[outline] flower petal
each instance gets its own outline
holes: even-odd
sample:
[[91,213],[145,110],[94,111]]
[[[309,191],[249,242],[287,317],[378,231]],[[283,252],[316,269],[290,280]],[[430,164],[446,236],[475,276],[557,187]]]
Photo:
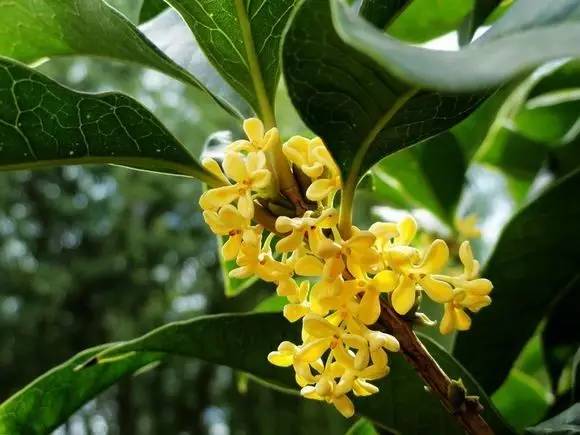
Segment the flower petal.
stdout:
[[392,304],[394,308],[397,313],[403,315],[407,313],[413,306],[415,302],[415,287],[413,281],[406,277],[402,276],[398,285],[393,292],[391,298]]
[[254,144],[262,141],[264,134],[264,125],[259,119],[255,118],[250,118],[243,121],[243,129],[247,136]]
[[238,198],[239,194],[237,186],[228,185],[212,189],[205,192],[201,195],[199,202],[200,207],[205,210],[215,210],[225,205],[230,203]]
[[296,263],[295,267],[295,271],[298,275],[305,276],[321,276],[323,269],[323,263],[316,257],[312,255],[305,255],[299,259]]
[[241,153],[235,152],[226,153],[223,163],[223,168],[227,176],[231,179],[237,182],[241,182],[249,177],[246,167],[244,157]]
[[307,333],[314,337],[321,338],[331,337],[335,335],[339,335],[341,331],[338,327],[333,325],[323,318],[315,314],[309,314],[304,318],[303,323],[303,327]]
[[306,192],[307,198],[312,201],[320,201],[324,199],[334,190],[336,190],[335,186],[331,179],[318,179],[313,182],[308,188]]
[[367,289],[361,299],[359,306],[358,315],[357,314],[358,319],[366,325],[370,325],[375,323],[379,317],[381,308],[380,307],[379,293],[375,291]]
[[452,287],[448,283],[435,279],[429,275],[428,275],[419,281],[420,285],[432,300],[439,303],[449,302],[453,297],[453,291]]

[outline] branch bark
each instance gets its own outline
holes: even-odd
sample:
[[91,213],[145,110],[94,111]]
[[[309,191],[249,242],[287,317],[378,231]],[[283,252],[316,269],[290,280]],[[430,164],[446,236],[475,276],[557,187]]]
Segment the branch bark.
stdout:
[[481,415],[483,407],[475,397],[467,397],[458,404],[452,393],[457,387],[428,352],[413,331],[409,322],[399,316],[386,300],[381,301],[382,309],[378,323],[399,340],[403,356],[414,368],[426,384],[431,392],[437,396],[442,404],[465,430],[468,435],[494,435],[493,431]]

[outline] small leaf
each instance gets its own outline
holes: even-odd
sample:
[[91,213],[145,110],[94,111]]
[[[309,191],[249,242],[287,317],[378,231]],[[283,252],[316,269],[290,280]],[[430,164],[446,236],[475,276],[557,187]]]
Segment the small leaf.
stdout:
[[[407,9],[392,24],[388,29],[388,33],[396,38],[415,43],[424,42],[453,31],[457,29],[466,15],[473,8],[473,0],[446,0],[442,1],[424,0],[413,0]],[[388,4],[392,1],[382,1]]]
[[140,11],[139,18],[140,23],[151,20],[167,9],[168,7],[167,3],[163,0],[143,0],[143,4]]
[[580,46],[575,42],[580,36],[580,4],[575,0],[564,0],[556,2],[547,2],[543,0],[520,0],[477,41],[458,51],[440,51],[408,45],[384,34],[358,16],[341,0],[332,0],[333,19],[337,32],[346,44],[369,57],[383,67],[385,71],[411,86],[454,93],[477,92],[487,91],[523,74],[550,60],[580,56]]
[[345,193],[350,192],[362,174],[385,156],[435,135],[450,128],[466,116],[480,101],[480,97],[470,96],[461,97],[421,91],[408,86],[386,72],[367,56],[346,45],[335,32],[332,21],[329,0],[304,1],[297,11],[286,34],[283,50],[284,75],[292,102],[309,128],[323,138],[341,169],[345,183]]
[[24,388],[0,405],[0,434],[5,435],[19,434],[40,435],[50,433],[67,420],[74,412],[124,376],[129,375],[159,359],[160,355],[142,353],[128,357],[114,364],[104,365],[97,365],[78,371],[77,367],[110,345],[105,345],[81,352],[63,364],[51,370]]
[[575,435],[580,434],[580,403],[577,403],[560,414],[536,426],[529,428],[525,431],[525,434],[532,435]]
[[371,422],[363,418],[361,418],[349,429],[345,435],[379,435]]
[[521,349],[533,334],[549,306],[577,275],[580,262],[580,227],[577,223],[580,219],[580,202],[575,200],[580,186],[580,171],[576,171],[556,182],[542,194],[516,214],[504,229],[500,239],[490,259],[484,269],[483,276],[493,281],[492,305],[473,316],[472,330],[458,335],[455,346],[455,355],[478,380],[486,391],[492,392],[503,382]]
[[241,118],[251,117],[253,112],[247,103],[221,76],[205,55],[187,25],[175,9],[167,8],[168,9],[138,28],[149,39],[164,53],[176,63],[195,77],[215,96],[228,105],[229,111]]
[[190,27],[200,45],[213,65],[239,94],[244,97],[267,124],[273,122],[272,108],[279,77],[279,54],[281,34],[293,9],[295,0],[261,0],[256,2],[247,0],[201,0],[197,1],[183,0],[167,0],[173,7],[178,10]]
[[120,93],[89,94],[75,92],[20,64],[0,57],[0,170],[30,169],[63,165],[94,164],[115,164],[139,169],[193,177],[205,181],[212,181],[212,176],[203,169],[192,156],[151,113],[131,98]]
[[565,367],[571,360],[580,346],[580,318],[578,315],[578,309],[580,306],[580,273],[576,279],[572,280],[568,288],[562,291],[559,299],[549,313],[542,335],[544,353],[548,370],[552,383],[553,392],[557,393],[560,378]]
[[409,6],[411,0],[395,0],[391,1],[377,0],[363,0],[360,9],[359,14],[376,27],[380,29],[383,29],[396,18],[399,14],[403,12],[405,8]]
[[268,297],[257,304],[253,311],[257,313],[281,313],[284,307],[288,302],[287,298],[283,296],[279,296],[274,294]]
[[[172,61],[159,50],[128,20],[102,0],[20,0],[16,2],[11,0],[0,0],[0,56],[5,56],[27,63],[34,62],[47,57],[76,55],[87,56],[99,56],[127,62],[134,62],[160,71],[183,82],[205,90],[205,86],[197,79]],[[226,110],[235,114],[227,103],[217,100]],[[18,35],[18,41],[14,40],[14,35]]]
[[505,383],[496,391],[492,397],[493,402],[501,414],[515,429],[519,430],[536,423],[544,417],[549,408],[551,401],[551,395],[539,382],[532,377],[518,370],[512,370]]
[[465,18],[458,31],[458,36],[459,44],[463,46],[469,44],[472,40],[477,30],[495,10],[501,2],[501,0],[475,0],[475,4],[473,9]]

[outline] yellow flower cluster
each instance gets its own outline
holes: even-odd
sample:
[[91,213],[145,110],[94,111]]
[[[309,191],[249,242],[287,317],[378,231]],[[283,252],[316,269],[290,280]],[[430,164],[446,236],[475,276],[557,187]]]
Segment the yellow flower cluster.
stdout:
[[[208,190],[200,199],[204,217],[213,232],[229,238],[222,248],[224,259],[235,259],[237,266],[229,275],[238,278],[256,276],[277,286],[277,293],[289,299],[283,314],[291,322],[302,320],[302,343],[283,342],[267,357],[273,365],[293,367],[302,396],[331,403],[346,417],[353,415],[354,407],[349,395],[365,396],[379,391],[371,382],[386,376],[389,371],[387,351],[398,352],[399,344],[395,336],[373,329],[381,314],[381,295],[385,295],[397,313],[404,315],[416,309],[417,295],[422,292],[445,307],[440,329],[442,333],[468,329],[471,323],[465,309],[475,312],[490,303],[491,282],[477,278],[479,263],[474,259],[468,241],[461,244],[460,257],[464,271],[458,277],[442,274],[449,260],[449,249],[443,240],[434,240],[425,252],[410,245],[417,231],[416,222],[410,216],[397,223],[375,223],[366,231],[353,226],[351,236],[345,240],[337,229],[338,213],[334,206],[335,195],[341,188],[341,173],[321,139],[294,136],[282,145],[276,128],[265,132],[262,124],[257,118],[244,121],[244,129],[249,139],[234,142],[227,149],[222,165],[211,159],[204,160],[203,165],[223,182],[223,186]],[[263,239],[266,232],[261,225],[252,223],[256,200],[271,197],[272,172],[265,153],[273,146],[280,146],[290,165],[311,180],[304,195],[314,206],[301,216],[278,216],[275,222],[276,235],[272,232]],[[272,250],[274,237],[279,238]]]

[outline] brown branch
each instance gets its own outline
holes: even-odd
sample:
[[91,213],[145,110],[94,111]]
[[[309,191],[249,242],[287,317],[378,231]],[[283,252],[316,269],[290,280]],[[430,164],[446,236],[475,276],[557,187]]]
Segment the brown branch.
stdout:
[[[431,392],[437,396],[443,405],[464,429],[469,435],[494,435],[493,431],[480,414],[483,409],[477,398],[460,396],[466,391],[461,391],[462,387],[450,379],[433,358],[415,334],[409,322],[398,315],[386,300],[381,300],[382,310],[378,323],[397,338],[400,343],[403,356],[414,368],[426,384]],[[454,393],[459,393],[459,401]]]

